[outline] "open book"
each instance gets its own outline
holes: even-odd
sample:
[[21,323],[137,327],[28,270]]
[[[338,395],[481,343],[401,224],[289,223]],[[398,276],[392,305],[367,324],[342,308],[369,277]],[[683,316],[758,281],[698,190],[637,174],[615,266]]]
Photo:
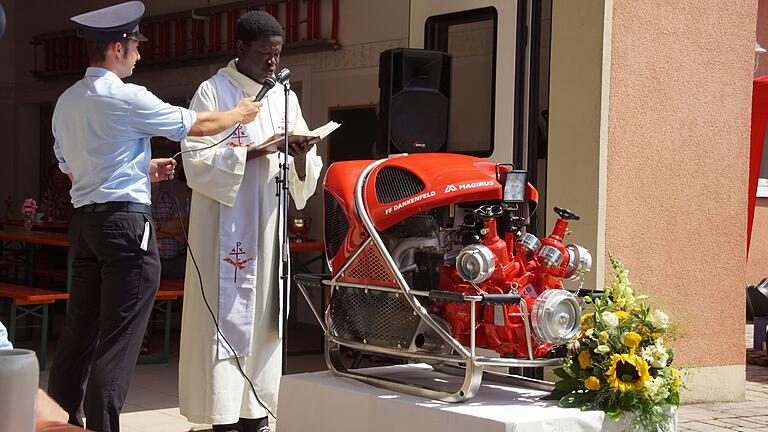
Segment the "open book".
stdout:
[[[338,122],[330,121],[328,123],[311,131],[294,129],[289,130],[288,135],[289,137],[293,136],[304,137],[315,137],[317,142],[318,142],[326,137],[331,133],[341,126]],[[285,140],[284,134],[277,134],[261,144],[256,145],[256,149],[261,150],[269,150],[267,149],[277,150],[277,145]]]

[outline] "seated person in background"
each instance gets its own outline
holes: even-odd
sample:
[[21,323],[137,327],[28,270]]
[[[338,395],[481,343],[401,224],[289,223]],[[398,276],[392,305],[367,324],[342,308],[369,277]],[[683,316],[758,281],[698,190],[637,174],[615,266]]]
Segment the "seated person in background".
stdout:
[[[180,190],[187,187],[181,182],[170,180],[152,184],[152,215],[155,221],[161,264],[161,279],[184,279],[186,259],[186,242],[181,223],[184,223],[184,230],[188,225],[188,209],[184,208],[183,202],[187,202],[185,191]],[[179,191],[174,196],[174,190]],[[181,211],[181,222],[179,217]]]
[[48,172],[47,186],[40,201],[40,211],[44,213],[46,220],[53,221],[69,221],[74,211],[70,196],[71,182],[67,175],[61,172],[56,162],[49,167]]
[[[59,426],[67,425],[69,415],[54,401],[42,389],[38,389],[37,396],[37,403],[35,417],[35,422],[36,430],[40,431],[49,426]],[[0,324],[0,350],[8,350],[13,349],[12,345],[9,341],[7,335],[7,330],[1,321]]]

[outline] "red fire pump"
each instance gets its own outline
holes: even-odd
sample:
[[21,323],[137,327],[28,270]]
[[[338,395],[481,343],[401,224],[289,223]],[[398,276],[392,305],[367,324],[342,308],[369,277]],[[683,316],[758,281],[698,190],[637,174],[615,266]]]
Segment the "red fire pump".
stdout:
[[[472,397],[479,386],[484,366],[531,367],[558,364],[552,348],[565,344],[578,334],[581,309],[577,296],[563,288],[563,279],[578,280],[591,268],[591,256],[584,247],[563,243],[570,222],[580,218],[568,209],[554,208],[559,217],[551,234],[542,240],[525,231],[538,200],[537,190],[527,182],[527,172],[474,157],[452,154],[417,154],[372,161],[350,161],[330,165],[324,182],[325,244],[330,276],[298,275],[295,280],[309,302],[309,287],[330,287],[326,311],[313,310],[326,334],[326,357],[330,371],[390,389],[448,401],[461,401]],[[341,347],[428,363],[437,369],[463,370],[465,378],[460,390],[449,392],[377,378],[346,367],[339,352]],[[477,348],[493,349],[498,356],[479,355]]]

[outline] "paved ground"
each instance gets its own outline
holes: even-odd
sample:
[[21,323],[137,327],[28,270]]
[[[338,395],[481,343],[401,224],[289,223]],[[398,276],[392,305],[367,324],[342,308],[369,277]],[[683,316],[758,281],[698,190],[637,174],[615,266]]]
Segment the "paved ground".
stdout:
[[751,365],[747,365],[746,375],[747,379],[746,386],[746,401],[729,403],[703,404],[684,405],[680,407],[678,418],[678,430],[703,432],[716,431],[768,431],[768,367]]
[[[168,365],[142,365],[136,369],[125,406],[121,416],[121,430],[125,432],[185,432],[195,429],[199,430],[204,428],[194,428],[179,414],[177,389],[178,359],[174,356]],[[749,364],[746,369],[746,400],[742,402],[686,405],[680,407],[678,417],[678,430],[703,432],[716,431],[768,431],[768,367]],[[321,356],[302,356],[292,358],[288,368],[298,372],[324,369],[324,363]],[[752,326],[748,324],[745,339],[746,346],[752,347]],[[47,370],[41,374],[41,385],[45,387],[47,376]]]
[[[746,400],[742,402],[726,403],[685,405],[680,407],[678,418],[678,430],[703,432],[716,431],[768,431],[768,367],[751,364],[746,365]],[[762,353],[751,352],[749,362],[766,365],[768,358]],[[745,334],[745,344],[747,348],[752,348],[752,324],[747,324]]]

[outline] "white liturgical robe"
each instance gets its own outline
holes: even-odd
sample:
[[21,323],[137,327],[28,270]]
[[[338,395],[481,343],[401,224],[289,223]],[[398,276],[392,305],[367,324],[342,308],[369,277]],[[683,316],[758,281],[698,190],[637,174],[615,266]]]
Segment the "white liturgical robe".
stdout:
[[[235,423],[240,418],[259,418],[268,415],[252,394],[250,386],[238,370],[231,349],[240,357],[241,367],[253,383],[260,400],[275,413],[282,362],[282,350],[279,331],[280,313],[280,298],[278,285],[280,260],[277,221],[278,204],[276,178],[279,174],[280,154],[271,154],[246,161],[247,146],[265,141],[282,130],[285,108],[285,97],[282,86],[276,85],[262,100],[263,105],[254,122],[241,126],[226,140],[232,129],[214,137],[188,138],[182,143],[182,150],[200,149],[182,155],[188,184],[193,189],[189,233],[190,254],[187,259],[179,368],[179,398],[181,414],[194,423],[217,424]],[[239,72],[234,60],[198,88],[190,107],[196,111],[224,111],[233,107],[240,98],[255,96],[262,86]],[[305,180],[300,180],[290,157],[289,190],[296,207],[301,210],[314,191],[323,165],[314,146],[306,155]],[[291,91],[289,101],[288,128],[306,129],[297,98]],[[203,292],[226,340],[219,337],[203,297]],[[223,139],[221,144],[204,149]]]

